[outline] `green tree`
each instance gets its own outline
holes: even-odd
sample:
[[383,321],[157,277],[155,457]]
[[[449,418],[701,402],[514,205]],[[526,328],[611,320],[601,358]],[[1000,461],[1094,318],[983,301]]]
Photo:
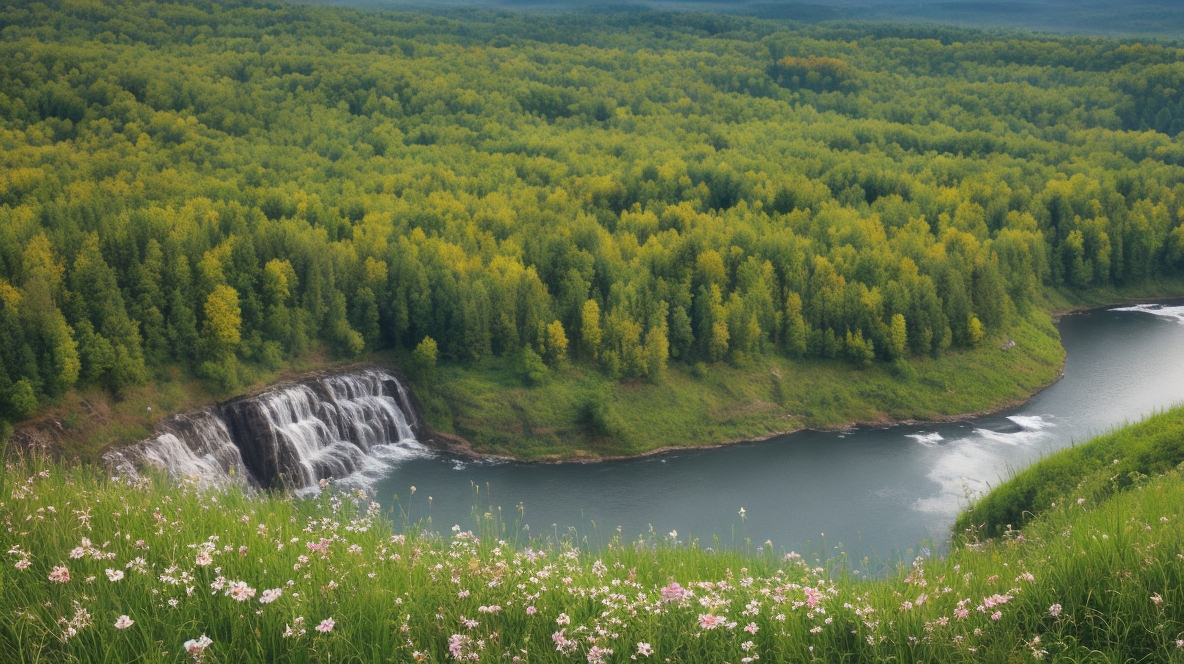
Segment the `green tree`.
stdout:
[[409,368],[415,381],[429,383],[435,381],[438,356],[438,346],[436,341],[430,337],[424,337],[412,352]]

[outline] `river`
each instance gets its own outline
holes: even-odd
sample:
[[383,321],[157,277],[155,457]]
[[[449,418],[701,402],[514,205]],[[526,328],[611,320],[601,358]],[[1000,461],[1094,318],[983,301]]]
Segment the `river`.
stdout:
[[542,465],[507,462],[464,461],[438,456],[405,459],[373,487],[379,500],[388,503],[395,492],[413,521],[430,517],[433,530],[473,526],[473,510],[501,507],[504,520],[513,525],[522,506],[522,524],[535,536],[566,534],[571,528],[593,548],[602,544],[619,528],[626,540],[652,530],[663,535],[676,531],[678,540],[700,539],[703,546],[744,546],[749,539],[753,550],[770,540],[777,550],[795,550],[821,560],[845,552],[851,561],[869,560],[866,569],[876,570],[885,562],[945,548],[955,516],[967,506],[967,496],[979,493],[1046,454],[1184,401],[1184,301],[1161,306],[1095,310],[1064,316],[1058,325],[1068,357],[1063,378],[1019,407],[989,416],[948,423],[853,429],[845,432],[802,431],[761,442],[737,444],[715,449],[681,451],[645,458],[589,464]]

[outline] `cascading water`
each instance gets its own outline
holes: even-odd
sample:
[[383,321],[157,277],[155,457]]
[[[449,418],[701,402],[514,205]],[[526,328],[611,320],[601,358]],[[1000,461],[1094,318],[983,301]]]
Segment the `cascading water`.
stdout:
[[121,472],[130,473],[147,466],[162,469],[175,479],[191,478],[208,485],[243,484],[254,487],[303,489],[315,486],[321,479],[381,476],[390,461],[429,453],[418,439],[424,433],[404,386],[393,376],[381,370],[371,369],[347,374],[324,376],[272,387],[261,394],[235,399],[195,414],[174,416],[162,422],[155,437],[106,454],[107,462]]

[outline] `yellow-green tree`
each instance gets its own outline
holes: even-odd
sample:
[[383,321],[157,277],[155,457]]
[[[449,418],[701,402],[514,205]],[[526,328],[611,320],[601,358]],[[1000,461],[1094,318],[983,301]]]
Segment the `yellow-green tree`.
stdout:
[[240,308],[238,292],[233,288],[224,284],[215,286],[212,292],[207,296],[204,305],[205,320],[204,324],[205,338],[208,350],[220,359],[233,354],[241,340],[242,313]]
[[563,327],[560,321],[555,320],[546,327],[546,356],[548,363],[555,366],[567,358],[568,340]]
[[593,359],[598,359],[602,338],[602,332],[600,322],[600,308],[596,301],[589,299],[583,305],[581,312],[581,336],[580,340],[586,354]]

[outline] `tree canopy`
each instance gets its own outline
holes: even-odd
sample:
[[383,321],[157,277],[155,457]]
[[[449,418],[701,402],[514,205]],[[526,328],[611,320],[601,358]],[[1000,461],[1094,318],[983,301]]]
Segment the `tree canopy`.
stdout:
[[384,348],[431,348],[432,362],[470,363],[511,354],[532,365],[584,361],[615,377],[660,379],[667,362],[745,362],[762,353],[836,358],[861,364],[957,351],[1001,335],[1050,288],[1082,289],[1138,283],[1184,270],[1184,105],[1184,50],[1171,45],[891,26],[805,27],[755,19],[688,13],[523,15],[479,12],[453,16],[248,2],[63,2],[6,4],[0,15],[0,417],[17,418],[81,381],[118,389],[178,363],[230,388],[242,362],[274,366],[321,343],[343,356]]

